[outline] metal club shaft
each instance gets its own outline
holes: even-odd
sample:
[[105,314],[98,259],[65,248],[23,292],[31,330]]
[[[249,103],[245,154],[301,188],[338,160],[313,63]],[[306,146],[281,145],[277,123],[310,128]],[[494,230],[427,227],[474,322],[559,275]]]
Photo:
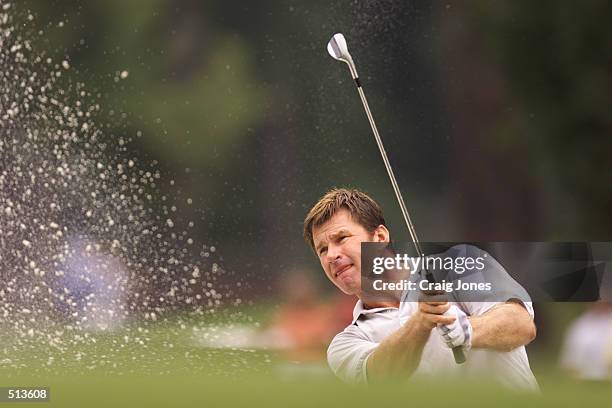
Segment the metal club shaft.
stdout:
[[385,149],[383,143],[372,115],[364,91],[357,80],[357,89],[359,94],[372,130],[390,180],[404,219],[418,256],[422,256],[422,253],[418,237],[415,230],[395,177]]

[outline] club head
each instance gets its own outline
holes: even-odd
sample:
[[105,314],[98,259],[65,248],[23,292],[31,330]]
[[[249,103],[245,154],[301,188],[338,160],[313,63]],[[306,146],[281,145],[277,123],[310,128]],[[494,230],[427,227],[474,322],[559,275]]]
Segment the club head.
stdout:
[[350,54],[348,50],[347,44],[344,36],[340,33],[335,33],[332,37],[328,43],[327,48],[329,54],[335,59],[346,63],[349,67],[353,79],[357,79],[358,77],[356,69],[354,63]]

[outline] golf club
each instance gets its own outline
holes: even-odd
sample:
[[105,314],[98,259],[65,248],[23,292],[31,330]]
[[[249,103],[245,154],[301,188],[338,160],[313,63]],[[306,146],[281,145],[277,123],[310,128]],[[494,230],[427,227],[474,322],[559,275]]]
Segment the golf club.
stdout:
[[[418,256],[423,254],[417,235],[405,204],[388,158],[382,141],[373,117],[370,110],[365,94],[361,85],[355,65],[349,52],[345,38],[342,33],[337,33],[332,36],[327,46],[327,50],[334,59],[344,62],[348,65],[351,75],[355,83],[364,108],[385,166],[405,222]],[[466,360],[462,347],[455,347],[452,350],[456,363],[461,364]],[[433,282],[433,275],[427,272],[426,276],[427,280]]]

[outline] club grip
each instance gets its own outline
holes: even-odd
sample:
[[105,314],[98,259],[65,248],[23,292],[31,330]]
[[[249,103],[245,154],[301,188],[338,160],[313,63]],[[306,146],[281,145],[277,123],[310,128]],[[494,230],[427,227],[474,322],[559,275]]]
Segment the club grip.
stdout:
[[[466,357],[463,349],[460,345],[456,347],[452,348],[452,351],[456,364],[461,364],[465,363],[466,359]],[[430,271],[426,270],[424,270],[425,276],[427,281],[431,282],[435,282],[435,279],[433,275]]]
[[452,348],[454,359],[457,364],[462,364],[466,361],[466,357],[462,347],[461,346],[457,346],[457,347]]

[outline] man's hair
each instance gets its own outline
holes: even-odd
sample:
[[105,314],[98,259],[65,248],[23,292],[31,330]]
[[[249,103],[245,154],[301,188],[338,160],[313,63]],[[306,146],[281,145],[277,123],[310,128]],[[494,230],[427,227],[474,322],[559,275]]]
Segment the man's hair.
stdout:
[[306,217],[303,224],[304,228],[303,233],[305,241],[314,249],[313,233],[313,229],[322,225],[334,216],[340,209],[344,208],[349,211],[353,220],[365,228],[367,231],[372,232],[380,225],[386,225],[381,207],[369,196],[365,193],[356,189],[334,188],[328,192],[311,208]]

